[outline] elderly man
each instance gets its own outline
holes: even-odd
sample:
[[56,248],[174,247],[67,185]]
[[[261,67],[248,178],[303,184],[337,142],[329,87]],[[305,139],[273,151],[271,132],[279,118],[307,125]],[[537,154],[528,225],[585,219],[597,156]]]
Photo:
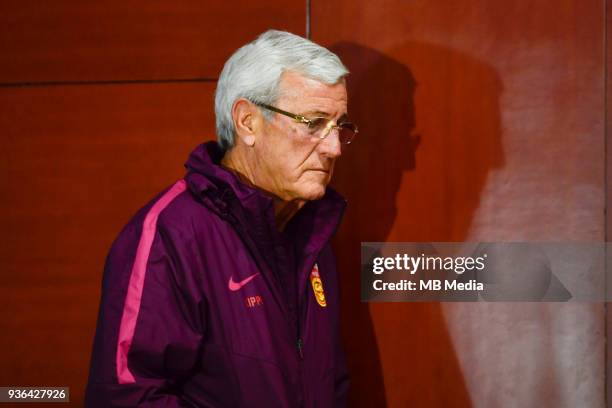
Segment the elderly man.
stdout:
[[220,74],[215,101],[218,141],[202,144],[193,151],[186,164],[187,175],[160,194],[136,214],[114,242],[106,262],[101,303],[85,402],[89,407],[134,406],[180,407],[327,407],[343,405],[349,383],[339,337],[338,282],[330,242],[344,211],[345,201],[328,186],[336,160],[358,130],[347,119],[346,69],[335,54],[305,39],[286,32],[268,31],[233,54]]

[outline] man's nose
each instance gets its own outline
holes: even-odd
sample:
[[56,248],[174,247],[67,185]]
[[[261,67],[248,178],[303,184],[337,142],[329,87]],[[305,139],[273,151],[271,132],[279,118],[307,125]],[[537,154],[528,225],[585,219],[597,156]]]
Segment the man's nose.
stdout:
[[324,155],[330,158],[334,159],[338,157],[342,154],[342,145],[339,139],[339,129],[332,129],[328,135],[319,143],[319,151]]

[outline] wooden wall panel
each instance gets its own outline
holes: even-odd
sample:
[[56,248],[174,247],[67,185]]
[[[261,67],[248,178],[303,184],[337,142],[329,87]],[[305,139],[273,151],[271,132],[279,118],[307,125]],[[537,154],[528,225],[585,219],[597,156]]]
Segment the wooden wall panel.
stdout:
[[93,2],[79,2],[64,0],[45,2],[26,0],[7,0],[0,2],[0,83],[55,81],[148,80],[154,79],[217,78],[224,62],[234,50],[268,28],[284,29],[303,35],[305,31],[305,2],[301,0],[278,1],[272,0],[228,2],[220,0],[203,2],[194,0],[177,2],[140,0]]
[[213,83],[105,85],[5,88],[0,91],[0,156],[0,210],[3,233],[0,248],[0,329],[0,384],[70,386],[72,406],[82,406],[97,313],[104,260],[113,240],[130,217],[153,196],[184,174],[183,164],[193,147],[205,140],[214,139]]
[[[603,1],[580,2],[568,0],[558,2],[465,0],[449,2],[383,0],[377,2],[360,1],[312,2],[312,38],[338,52],[352,72],[349,80],[349,114],[360,127],[360,135],[338,164],[335,184],[350,203],[336,243],[343,288],[343,329],[353,381],[350,402],[356,406],[545,406],[557,401],[568,406],[599,406],[603,398],[603,344],[601,311],[584,304],[565,309],[544,305],[510,305],[366,304],[359,306],[359,242],[364,241],[602,241],[604,234],[603,32]],[[547,353],[533,353],[542,347]]]
[[[517,2],[456,1],[446,2],[385,0],[377,2],[312,0],[312,38],[338,52],[353,72],[349,81],[351,114],[362,131],[339,165],[335,186],[349,198],[349,209],[336,241],[343,288],[343,329],[352,377],[351,406],[526,406],[520,385],[526,381],[520,369],[500,373],[490,369],[491,353],[479,355],[482,337],[499,341],[484,345],[515,361],[533,360],[532,376],[550,376],[576,401],[591,393],[596,407],[601,393],[590,381],[589,358],[600,358],[600,341],[590,332],[578,332],[559,321],[544,326],[566,331],[563,351],[574,359],[540,364],[539,355],[520,355],[521,347],[510,347],[513,337],[546,346],[547,356],[556,354],[555,340],[534,338],[531,332],[497,333],[474,319],[483,313],[471,306],[454,315],[436,304],[361,305],[358,296],[359,241],[468,240],[597,240],[603,237],[603,55],[603,1]],[[5,229],[0,250],[0,356],[0,384],[71,385],[73,406],[81,405],[97,311],[102,267],[109,245],[131,214],[154,194],[183,174],[182,164],[193,145],[213,136],[212,82],[0,88],[0,211]],[[265,29],[273,27],[304,34],[305,2],[212,3],[143,1],[93,3],[10,1],[0,3],[0,83],[110,81],[154,81],[162,79],[215,78],[229,53]],[[532,309],[523,309],[523,320],[503,319],[510,324],[539,326]],[[467,333],[473,326],[478,330],[472,344],[457,342],[456,326]],[[574,352],[577,335],[593,346],[588,357]],[[496,390],[483,405],[482,392],[474,389],[473,371],[480,373],[476,387]],[[481,369],[465,371],[465,353],[472,353]],[[545,382],[530,385],[544,397],[552,393]],[[491,308],[487,319],[498,319],[503,310]],[[535,395],[531,407],[550,404]],[[583,383],[572,382],[574,373],[582,373]],[[558,388],[553,400],[563,402]],[[499,400],[512,394],[517,400]]]
[[[606,240],[608,244],[606,256],[606,299],[612,298],[612,243],[612,201],[612,8],[612,4],[607,0],[606,5],[606,52],[605,61],[606,81],[605,85],[606,99],[605,115],[606,119],[605,127],[606,151]],[[606,390],[607,401],[612,401],[612,309],[612,305],[607,302],[606,307]]]

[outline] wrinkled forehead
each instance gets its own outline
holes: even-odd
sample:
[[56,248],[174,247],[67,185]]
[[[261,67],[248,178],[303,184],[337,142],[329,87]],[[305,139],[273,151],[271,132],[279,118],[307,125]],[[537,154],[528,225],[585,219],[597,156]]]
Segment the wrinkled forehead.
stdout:
[[281,79],[279,85],[279,97],[277,104],[282,104],[288,109],[298,109],[301,113],[315,109],[327,112],[333,116],[346,113],[347,105],[347,95],[346,84],[344,78],[335,84],[327,84],[296,72],[286,71],[281,75]]

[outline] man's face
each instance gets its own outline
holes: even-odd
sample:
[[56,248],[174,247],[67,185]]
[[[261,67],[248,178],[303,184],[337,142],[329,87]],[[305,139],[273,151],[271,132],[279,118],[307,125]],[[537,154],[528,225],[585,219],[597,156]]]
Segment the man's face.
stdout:
[[[285,201],[300,200],[315,200],[324,196],[325,188],[331,179],[335,162],[341,154],[341,146],[337,131],[331,131],[324,140],[310,134],[306,124],[296,122],[290,117],[274,113],[270,121],[263,120],[262,129],[254,146],[257,157],[258,177],[257,184]],[[277,108],[309,118],[324,117],[335,122],[347,114],[347,94],[344,80],[331,86],[292,72],[285,72],[281,77],[279,98],[275,104]]]

